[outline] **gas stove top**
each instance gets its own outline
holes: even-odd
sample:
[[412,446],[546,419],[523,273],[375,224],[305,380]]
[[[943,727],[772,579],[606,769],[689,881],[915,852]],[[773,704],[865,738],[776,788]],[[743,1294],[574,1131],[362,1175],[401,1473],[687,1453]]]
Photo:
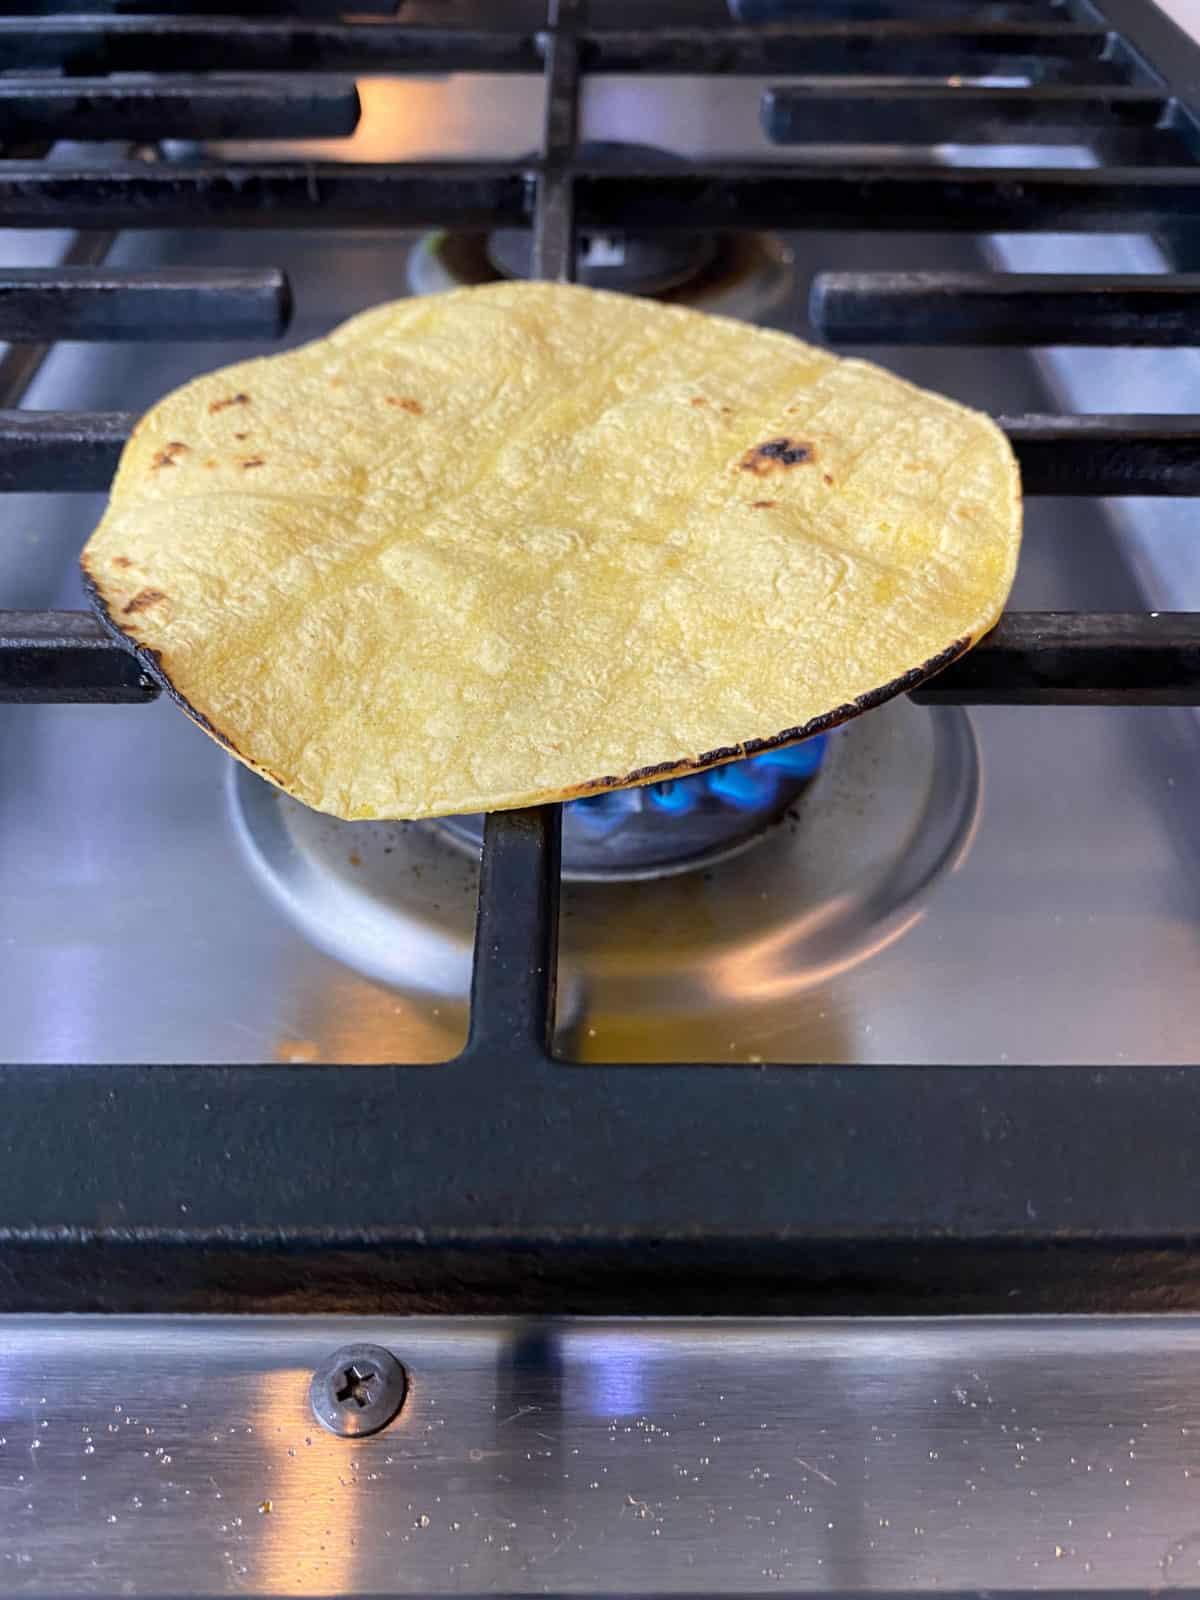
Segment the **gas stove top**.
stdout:
[[[3,894],[0,1235],[58,1268],[10,1288],[14,1305],[207,1305],[215,1287],[174,1275],[200,1246],[238,1305],[265,1303],[289,1280],[288,1251],[313,1251],[305,1293],[328,1306],[348,1259],[389,1302],[708,1309],[733,1286],[752,1303],[795,1310],[853,1250],[865,1274],[886,1269],[898,1309],[937,1292],[947,1305],[1000,1306],[1016,1282],[1078,1306],[1094,1294],[1080,1257],[1066,1274],[1026,1248],[1085,1236],[1121,1263],[1192,1229],[1190,1163],[1200,1110],[1190,1064],[1200,1021],[1194,882],[1200,635],[1186,566],[1147,561],[1143,496],[1177,517],[1200,489],[1193,381],[1196,280],[1183,271],[1200,196],[1186,83],[1163,76],[1196,54],[1154,10],[1114,0],[1115,35],[1089,10],[1025,1],[954,13],[873,4],[731,21],[718,7],[667,6],[640,24],[563,4],[554,17],[405,11],[401,19],[0,18],[0,55],[23,72],[63,69],[51,82],[5,78],[0,104],[30,143],[0,165],[7,263],[0,332],[61,343],[48,354],[18,342],[0,369],[2,397],[31,409],[0,414],[0,484],[10,495],[0,665],[7,782],[0,797]],[[134,659],[83,614],[75,561],[134,415],[173,386],[278,334],[303,341],[380,300],[516,271],[619,283],[846,344],[1000,418],[1016,445],[1029,498],[1027,540],[1009,614],[990,638],[920,695],[877,710],[789,757],[573,808],[408,827],[330,823],[250,778],[154,695]],[[1071,372],[1029,340],[1109,349],[1093,418],[1060,413]],[[66,271],[37,268],[64,248],[48,225],[81,229]],[[1005,1240],[1005,1268],[976,1285],[971,1263]],[[127,1237],[146,1246],[130,1279],[112,1254]],[[1079,280],[1080,240],[1109,253]],[[1140,277],[1103,271],[1143,249]],[[860,1304],[858,1268],[834,1301]]]
[[[1196,1249],[1200,579],[1189,510],[1200,492],[1197,49],[1144,0],[737,0],[658,0],[646,7],[440,4],[242,16],[105,14],[37,0],[37,15],[0,17],[0,338],[0,472],[10,516],[1,559],[0,715],[0,980],[0,1591],[35,1595],[683,1593],[1140,1590],[1186,1583],[1198,1560],[1191,1520],[1194,1318],[1062,1316],[1200,1307]],[[993,635],[926,689],[777,757],[571,807],[427,824],[341,824],[308,811],[238,768],[182,718],[83,610],[76,561],[134,416],[175,385],[224,361],[316,336],[377,301],[525,271],[658,293],[851,348],[1000,417],[1019,451],[1028,529],[1012,606]]]
[[[571,840],[582,830],[599,850],[598,817],[568,819],[557,1047],[572,1059],[759,1062],[1166,1063],[1192,1060],[1200,1018],[1196,931],[1183,875],[1200,787],[1192,714],[1161,707],[1020,709],[898,704],[834,733],[826,763],[778,826],[757,831],[734,816],[729,836],[753,847],[725,862],[719,839],[692,848],[667,794],[629,797],[652,810],[644,859],[697,867],[673,883],[638,883],[640,857],[623,863],[610,843],[606,883],[576,883]],[[23,776],[0,796],[0,837],[10,925],[22,931],[0,949],[9,1002],[0,1018],[0,1055],[17,1062],[439,1062],[465,1041],[478,879],[477,830],[330,824],[264,788],[162,706],[15,709],[6,714],[7,767]],[[123,234],[106,255],[112,269],[287,268],[296,307],[288,342],[304,341],[378,300],[496,274],[485,234],[323,228],[306,231],[147,230]],[[983,270],[985,246],[961,236],[765,233],[749,258],[685,247],[668,293],[805,334],[809,289],[817,273]],[[353,139],[299,144],[295,153],[349,161],[518,156],[537,146],[540,110],[521,77],[363,81],[364,116]],[[723,76],[694,80],[590,79],[583,130],[593,140],[662,147],[664,171],[686,170],[686,160],[796,161],[758,127],[759,81]],[[1131,612],[1144,604],[1104,504],[1033,497],[1014,610]],[[180,343],[160,336],[154,343],[70,345],[52,354],[29,396],[37,409],[136,413],[189,376],[263,347],[238,341]],[[9,600],[30,607],[81,604],[74,557],[100,512],[98,496],[19,500],[21,536],[2,558]],[[866,347],[902,373],[995,413],[1019,416],[1053,407],[1043,371],[1020,349],[906,348]],[[582,269],[594,281],[635,262],[637,240],[587,237]],[[259,160],[262,145],[221,146],[221,159]]]

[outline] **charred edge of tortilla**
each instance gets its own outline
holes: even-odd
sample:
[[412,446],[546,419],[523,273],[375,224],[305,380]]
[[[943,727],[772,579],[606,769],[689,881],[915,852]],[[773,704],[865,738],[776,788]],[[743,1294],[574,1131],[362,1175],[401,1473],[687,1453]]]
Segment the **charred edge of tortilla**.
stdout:
[[[603,792],[691,775],[724,764],[795,744],[830,730],[926,682],[969,651],[975,640],[966,634],[920,666],[834,710],[767,738],[706,752],[696,757],[637,769],[622,777],[610,776],[592,780],[572,788],[528,795],[506,809],[523,809],[542,803],[562,803]],[[294,792],[278,776],[244,753],[208,717],[184,697],[163,668],[159,652],[139,642],[115,621],[88,567],[81,561],[83,584],[88,599],[106,630],[136,656],[143,669],[195,724],[247,767],[262,774],[288,793]]]
[[841,725],[899,695],[913,690],[966,654],[974,642],[971,636],[965,635],[921,665],[835,709],[798,726],[764,739],[748,740],[745,744],[717,749],[692,758],[636,769],[623,777],[603,777],[563,792],[564,800],[621,788],[688,776],[707,769],[796,744]]
[[83,584],[88,600],[107,631],[135,656],[144,671],[194,723],[232,755],[254,770],[262,773],[281,787],[286,787],[273,773],[242,753],[228,736],[213,724],[208,717],[183,696],[162,666],[160,652],[140,642],[115,620],[88,567],[81,561]]

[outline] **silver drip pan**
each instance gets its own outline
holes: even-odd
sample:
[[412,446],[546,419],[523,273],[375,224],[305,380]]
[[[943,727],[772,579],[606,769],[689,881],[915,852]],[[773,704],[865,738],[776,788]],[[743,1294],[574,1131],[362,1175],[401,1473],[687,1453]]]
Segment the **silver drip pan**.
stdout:
[[[564,904],[561,1032],[595,1040],[600,1026],[636,1017],[648,1028],[672,1018],[689,1029],[697,1018],[778,1003],[851,968],[898,938],[919,914],[924,895],[965,850],[979,805],[979,759],[968,716],[956,708],[924,708],[900,699],[846,726],[831,737],[823,766],[804,794],[737,856],[666,879],[569,883]],[[345,822],[316,813],[237,765],[229,770],[229,799],[235,830],[255,877],[307,939],[348,966],[412,999],[422,996],[454,1009],[466,1006],[475,912],[475,861],[440,820],[426,823]]]

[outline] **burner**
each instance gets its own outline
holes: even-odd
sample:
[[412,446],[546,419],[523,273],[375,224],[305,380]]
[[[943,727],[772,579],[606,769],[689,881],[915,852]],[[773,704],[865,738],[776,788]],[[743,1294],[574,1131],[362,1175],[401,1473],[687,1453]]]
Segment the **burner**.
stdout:
[[[683,778],[599,794],[571,802],[564,807],[562,835],[562,872],[565,882],[641,881],[696,870],[745,850],[796,803],[815,778],[823,758],[828,736],[820,735],[805,742]],[[482,844],[484,820],[482,813],[437,819],[436,824],[451,841],[477,854]]]
[[[705,233],[646,234],[582,232],[576,241],[576,281],[588,287],[632,294],[659,295],[694,281],[710,268],[718,253],[717,238]],[[527,279],[531,277],[532,236],[528,229],[500,229],[485,236],[484,251],[496,277]]]
[[[594,872],[563,886],[558,1048],[583,1058],[599,1050],[609,1060],[711,1058],[713,1017],[729,1028],[731,1007],[747,1018],[736,1047],[769,1055],[773,1038],[794,1054],[798,996],[812,990],[813,1060],[838,1047],[823,1033],[826,997],[843,973],[892,943],[916,922],[932,887],[965,853],[979,806],[978,752],[967,714],[955,707],[921,707],[901,697],[830,735],[816,776],[745,761],[685,780],[571,804],[566,836],[578,843],[594,823],[608,849],[635,849],[655,830],[682,847],[694,822],[722,813],[720,787],[733,786],[736,801],[750,799],[754,849],[738,853],[735,838],[701,870],[679,870],[651,884],[627,864],[622,881]],[[423,823],[342,822],[314,812],[231,761],[229,783],[234,825],[257,879],[309,940],[350,967],[397,991],[397,1001],[441,1028],[463,1020],[472,962],[479,852],[451,837],[448,819]],[[758,786],[779,782],[775,825],[766,825]],[[791,753],[814,762],[819,748],[811,741]],[[721,1051],[734,1048],[733,1036],[722,1035]]]
[[[690,275],[677,276],[673,284],[664,282],[671,264],[670,257],[652,254],[648,238],[633,241],[637,267],[653,286],[638,290],[661,299],[744,320],[762,321],[789,298],[794,288],[793,257],[786,245],[771,234],[718,235],[710,241],[705,263]],[[410,292],[421,295],[497,281],[507,275],[497,268],[496,242],[503,235],[455,231],[426,235],[415,247],[407,260]],[[618,252],[610,235],[589,235],[581,244],[592,258],[590,270],[580,270],[580,281],[596,287],[625,288],[611,277],[601,279],[601,260]],[[628,251],[631,243],[626,239],[619,247]]]
[[[746,320],[762,320],[788,297],[794,286],[792,254],[780,240],[769,234],[638,233],[581,231],[576,242],[576,280],[589,287],[647,295]],[[426,235],[410,254],[408,266],[409,288],[417,295],[531,275],[531,233],[525,229],[502,229],[491,232],[442,232]],[[610,168],[684,165],[681,160],[651,146],[598,142],[582,146],[581,159],[589,166]]]

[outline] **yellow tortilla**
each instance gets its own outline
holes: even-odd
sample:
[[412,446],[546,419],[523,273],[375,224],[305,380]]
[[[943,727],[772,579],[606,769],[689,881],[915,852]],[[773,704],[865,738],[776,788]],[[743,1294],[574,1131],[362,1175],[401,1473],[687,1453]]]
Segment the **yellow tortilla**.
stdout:
[[1017,564],[1021,516],[1018,474],[1008,442],[988,418],[858,361],[841,360],[788,336],[674,306],[561,285],[502,283],[378,307],[298,351],[239,364],[193,381],[147,413],[124,452],[106,513],[82,557],[96,603],[199,724],[250,767],[312,807],[346,818],[408,818],[514,807],[665,777],[800,739],[910,687],[969,648],[1000,616]]

